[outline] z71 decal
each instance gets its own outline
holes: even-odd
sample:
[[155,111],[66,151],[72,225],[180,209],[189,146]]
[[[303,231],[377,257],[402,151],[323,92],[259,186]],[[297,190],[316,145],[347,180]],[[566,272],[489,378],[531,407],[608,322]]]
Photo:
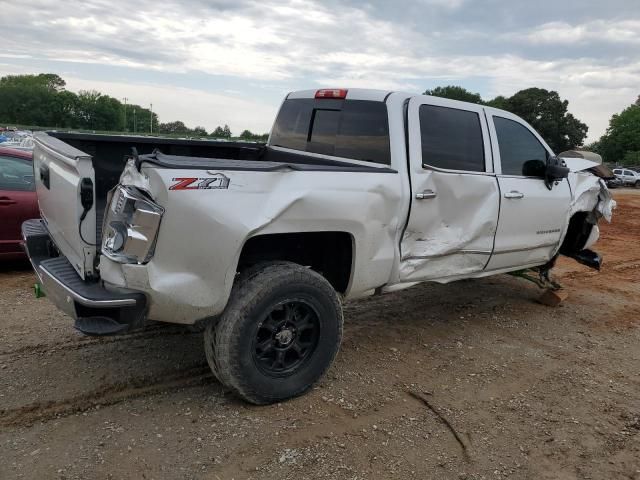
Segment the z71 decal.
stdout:
[[188,190],[211,189],[227,189],[231,180],[226,176],[222,174],[218,174],[214,176],[205,178],[189,177],[173,178],[172,181],[177,183],[174,183],[170,186],[169,190]]

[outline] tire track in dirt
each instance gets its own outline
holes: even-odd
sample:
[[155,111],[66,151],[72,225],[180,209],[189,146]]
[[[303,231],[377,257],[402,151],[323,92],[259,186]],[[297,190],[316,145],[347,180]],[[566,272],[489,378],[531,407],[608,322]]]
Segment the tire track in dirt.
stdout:
[[97,345],[105,345],[115,343],[123,343],[138,340],[144,340],[164,336],[182,335],[187,336],[198,334],[188,331],[184,328],[177,328],[171,329],[164,327],[156,327],[125,335],[109,337],[81,337],[76,340],[48,343],[25,345],[12,350],[0,351],[0,357],[25,354],[49,354],[82,349]]
[[[216,382],[207,364],[199,364],[188,368],[136,378],[127,381],[104,385],[92,391],[61,400],[37,402],[16,408],[0,410],[0,427],[27,427],[36,422],[43,422],[87,411],[94,408],[114,405],[124,401],[182,389],[194,387]],[[220,386],[220,393],[224,392]]]

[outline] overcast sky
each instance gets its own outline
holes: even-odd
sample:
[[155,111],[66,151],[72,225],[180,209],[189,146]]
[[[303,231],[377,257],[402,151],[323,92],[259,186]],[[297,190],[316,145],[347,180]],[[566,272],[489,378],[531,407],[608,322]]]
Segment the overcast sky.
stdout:
[[258,132],[267,132],[283,96],[291,90],[322,87],[366,87],[420,92],[439,85],[457,84],[479,93],[486,99],[534,86],[555,90],[570,101],[569,110],[589,126],[589,141],[597,139],[605,130],[610,116],[633,102],[640,93],[640,0],[495,0],[321,1],[167,0],[94,0],[72,1],[26,0],[1,2],[0,26],[2,45],[0,52],[0,75],[51,72],[62,75],[71,90],[92,89],[145,106],[151,103],[163,122],[179,119],[191,126],[202,125],[209,129],[228,122],[234,134],[245,128]]

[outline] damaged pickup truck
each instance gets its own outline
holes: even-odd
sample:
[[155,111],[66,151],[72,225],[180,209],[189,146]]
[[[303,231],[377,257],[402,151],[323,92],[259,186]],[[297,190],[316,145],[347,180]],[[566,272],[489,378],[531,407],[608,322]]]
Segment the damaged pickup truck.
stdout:
[[42,218],[23,224],[24,243],[47,297],[74,319],[76,328],[89,335],[117,334],[143,327],[147,320],[184,324],[203,323],[206,358],[216,377],[247,401],[262,405],[305,393],[331,365],[342,341],[342,301],[402,289],[423,281],[448,282],[532,268],[545,277],[560,253],[595,268],[600,268],[600,256],[588,249],[598,240],[598,219],[610,219],[614,203],[594,163],[581,159],[560,159],[525,121],[505,111],[431,96],[361,89],[334,89],[291,92],[282,103],[267,145],[60,133],[36,134],[34,160],[36,186]]

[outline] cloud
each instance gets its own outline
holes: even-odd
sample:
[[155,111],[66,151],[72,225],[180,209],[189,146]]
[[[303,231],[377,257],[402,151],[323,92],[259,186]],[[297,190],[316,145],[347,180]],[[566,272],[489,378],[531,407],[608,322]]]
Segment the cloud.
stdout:
[[626,45],[630,47],[640,45],[640,20],[595,20],[580,24],[572,24],[565,22],[551,22],[540,25],[522,34],[516,33],[509,35],[513,38],[523,40],[534,45],[566,45],[593,44],[606,42],[616,44]]

